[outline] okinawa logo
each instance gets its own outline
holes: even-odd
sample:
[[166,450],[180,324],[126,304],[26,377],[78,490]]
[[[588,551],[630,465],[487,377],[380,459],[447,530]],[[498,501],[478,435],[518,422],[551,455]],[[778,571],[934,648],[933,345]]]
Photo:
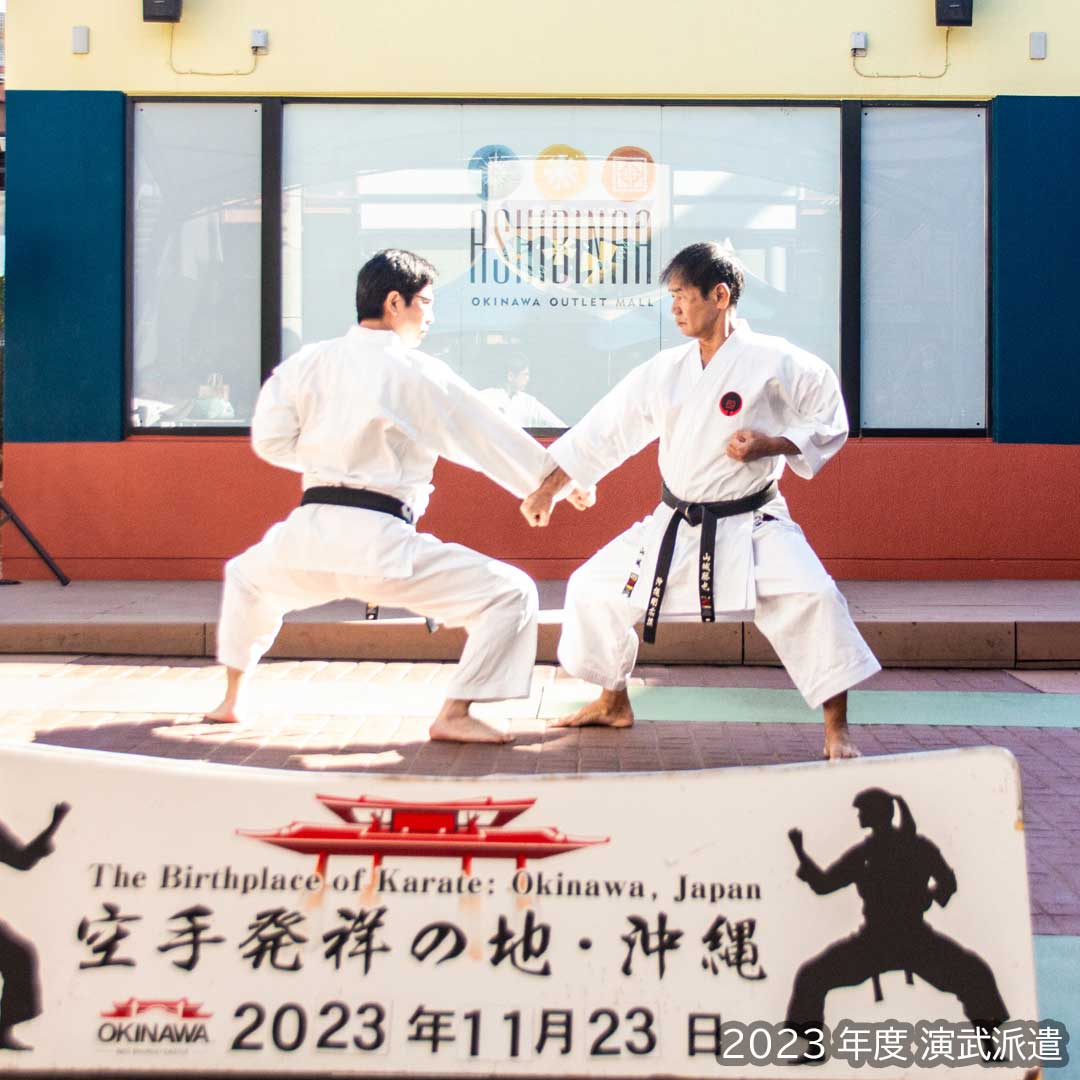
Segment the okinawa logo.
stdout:
[[[99,1042],[115,1045],[163,1046],[209,1042],[205,1020],[211,1018],[211,1013],[203,1011],[201,1003],[191,1002],[186,998],[174,999],[140,999],[132,997],[123,1002],[114,1002],[112,1009],[101,1012],[100,1016],[106,1021],[100,1025],[97,1034]],[[161,1020],[159,1013],[164,1013],[169,1019]],[[141,1019],[148,1014],[154,1014],[151,1019]]]
[[309,824],[297,822],[276,830],[237,830],[239,834],[299,853],[317,855],[317,872],[325,879],[329,855],[372,856],[374,869],[388,856],[461,859],[463,874],[471,875],[473,858],[514,859],[518,870],[522,870],[529,859],[547,858],[592,845],[607,843],[609,838],[572,838],[552,827],[537,827],[530,830],[506,830],[503,826],[534,806],[535,799],[497,800],[491,798],[438,802],[409,802],[361,796],[357,798],[317,795],[318,802],[342,819],[344,825]]

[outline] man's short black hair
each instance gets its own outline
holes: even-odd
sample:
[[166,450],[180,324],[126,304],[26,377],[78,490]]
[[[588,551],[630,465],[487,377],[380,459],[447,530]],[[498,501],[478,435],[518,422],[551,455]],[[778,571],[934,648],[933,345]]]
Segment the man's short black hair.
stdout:
[[414,297],[420,290],[436,281],[438,272],[431,263],[414,253],[401,249],[385,249],[372,256],[361,268],[357,276],[356,291],[357,321],[382,318],[385,299],[394,290],[401,294],[407,305],[411,304]]
[[729,287],[732,307],[738,304],[744,285],[744,272],[736,257],[716,243],[707,241],[690,245],[676,254],[662,272],[660,280],[665,284],[675,278],[686,284],[696,287],[704,297],[718,284],[723,283]]

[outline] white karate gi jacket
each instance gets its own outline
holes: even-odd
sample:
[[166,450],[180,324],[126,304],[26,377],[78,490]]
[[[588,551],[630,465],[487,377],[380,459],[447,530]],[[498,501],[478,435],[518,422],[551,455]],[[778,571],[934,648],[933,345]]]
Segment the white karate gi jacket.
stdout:
[[[477,391],[440,360],[406,348],[395,333],[354,326],[343,337],[307,346],[278,366],[260,392],[252,422],[253,450],[268,463],[303,473],[303,487],[335,485],[367,489],[394,496],[411,508],[415,522],[426,509],[432,489],[432,473],[439,455],[487,475],[519,499],[532,492],[555,465],[539,443],[482,401]],[[412,575],[414,531],[393,516],[349,507],[312,505],[299,507],[266,534],[275,558],[283,567],[391,579]]]
[[[780,338],[754,333],[744,320],[738,320],[735,330],[703,370],[697,341],[663,351],[630,373],[577,424],[549,447],[550,456],[581,486],[590,485],[659,436],[659,470],[674,496],[688,502],[712,502],[745,497],[779,478],[787,464],[799,477],[812,478],[845,443],[849,427],[837,377],[823,361]],[[754,610],[753,513],[718,520],[713,581],[715,611],[734,615]],[[700,529],[681,524],[662,610],[665,614],[690,615],[699,612],[698,575]],[[743,428],[790,439],[802,452],[785,457],[770,457],[744,464],[727,457],[725,451],[733,434]],[[640,575],[635,590],[650,590],[660,541],[674,511],[661,502],[649,518],[634,528],[640,534],[639,565],[626,568]],[[791,520],[784,500],[779,494],[759,511],[783,520]]]

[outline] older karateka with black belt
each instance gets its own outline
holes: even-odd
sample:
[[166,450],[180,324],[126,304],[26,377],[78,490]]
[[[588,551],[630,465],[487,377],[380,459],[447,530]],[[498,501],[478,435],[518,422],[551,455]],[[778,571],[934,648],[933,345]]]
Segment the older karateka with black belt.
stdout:
[[645,642],[653,640],[659,616],[752,618],[777,653],[810,708],[824,707],[826,758],[858,756],[847,729],[847,690],[881,668],[852,622],[845,601],[791,517],[776,484],[786,465],[808,479],[842,448],[849,430],[836,376],[824,362],[780,338],[755,334],[735,312],[745,282],[739,263],[714,243],[699,243],[679,252],[661,276],[670,289],[674,319],[691,344],[665,350],[632,372],[548,450],[559,466],[521,508],[532,525],[546,525],[552,499],[572,475],[578,485],[591,485],[658,436],[663,499],[652,515],[611,541],[569,578],[559,660],[570,674],[600,684],[601,697],[556,725],[630,727],[634,716],[625,686],[639,651],[634,625],[642,621]]
[[258,544],[227,563],[217,652],[228,673],[226,696],[206,719],[233,723],[244,718],[246,678],[274,641],[286,612],[348,597],[404,607],[451,627],[464,627],[469,635],[447,697],[429,732],[434,739],[470,742],[508,742],[506,731],[469,715],[471,702],[527,697],[536,653],[538,598],[534,582],[522,571],[462,546],[416,531],[415,523],[428,505],[434,466],[439,455],[485,474],[519,498],[535,489],[554,464],[541,445],[486,404],[476,391],[441,361],[416,351],[433,319],[434,267],[409,252],[389,249],[373,257],[360,270],[357,283],[357,322],[344,337],[308,346],[281,364],[262,388],[251,425],[254,451],[269,463],[303,473],[303,504],[270,530]]

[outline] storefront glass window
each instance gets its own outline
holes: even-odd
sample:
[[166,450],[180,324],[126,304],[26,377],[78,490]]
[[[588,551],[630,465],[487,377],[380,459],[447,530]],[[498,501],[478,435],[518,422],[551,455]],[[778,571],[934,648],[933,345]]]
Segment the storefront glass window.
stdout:
[[864,109],[862,124],[862,425],[871,429],[984,429],[986,425],[987,290],[985,109],[881,107]]
[[357,266],[383,246],[409,247],[430,259],[440,270],[435,323],[424,349],[442,357],[519,423],[532,429],[559,428],[576,420],[630,369],[680,338],[658,275],[676,250],[697,240],[714,239],[733,249],[745,263],[749,278],[741,312],[762,332],[782,334],[837,366],[839,353],[840,115],[836,108],[321,104],[289,104],[284,109],[282,282],[283,356],[305,343],[340,335],[354,319],[353,288]]
[[134,428],[246,427],[249,423],[260,382],[261,214],[261,106],[248,103],[142,103],[135,105],[133,199],[133,355],[131,421]]
[[[282,157],[281,354],[342,333],[355,319],[353,291],[357,266],[383,246],[411,247],[440,268],[435,328],[425,343],[516,421],[536,431],[573,423],[623,375],[662,348],[681,343],[658,275],[676,250],[697,240],[713,239],[738,254],[749,276],[740,312],[759,331],[783,336],[839,367],[841,111],[835,107],[293,103],[284,107]],[[141,102],[134,106],[132,388],[131,421],[134,428],[245,428],[249,423],[261,373],[261,106],[256,103]],[[862,110],[861,420],[864,430],[975,430],[986,428],[986,247],[985,109],[874,106]]]

